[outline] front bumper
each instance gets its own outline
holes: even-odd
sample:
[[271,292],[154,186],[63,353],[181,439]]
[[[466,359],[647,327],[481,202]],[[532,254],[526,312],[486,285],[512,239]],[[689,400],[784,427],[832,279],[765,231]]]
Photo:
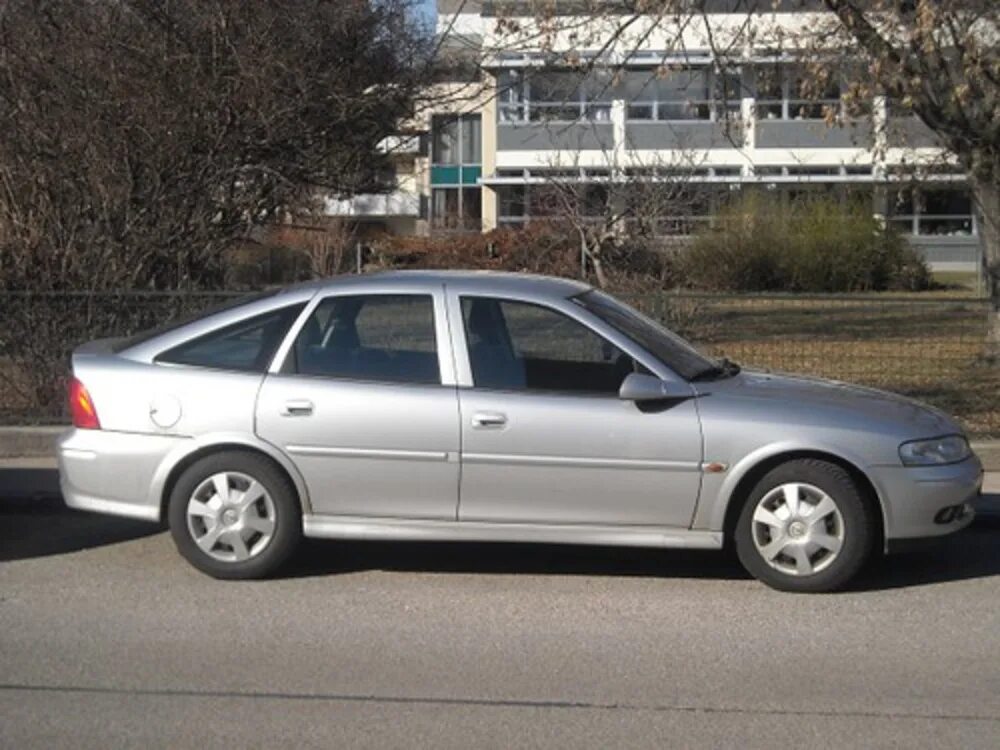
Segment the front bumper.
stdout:
[[882,466],[873,471],[883,503],[887,543],[897,540],[936,537],[952,533],[968,526],[975,517],[975,503],[982,491],[983,469],[979,459],[974,455],[964,461],[950,465],[926,467]]
[[97,430],[71,429],[62,435],[58,442],[58,459],[61,491],[67,506],[77,509],[152,521],[160,519],[160,504],[150,496],[150,489],[155,473],[166,455],[177,445],[177,438]]

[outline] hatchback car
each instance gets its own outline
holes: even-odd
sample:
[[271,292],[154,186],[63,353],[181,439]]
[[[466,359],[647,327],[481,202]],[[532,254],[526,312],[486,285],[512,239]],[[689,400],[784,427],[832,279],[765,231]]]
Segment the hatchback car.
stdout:
[[63,497],[71,507],[156,521],[167,519],[179,552],[197,568],[215,577],[234,579],[271,575],[290,556],[301,536],[344,539],[505,541],[716,549],[732,544],[749,573],[776,588],[795,591],[830,591],[846,584],[872,554],[909,540],[948,534],[968,525],[982,480],[982,468],[957,423],[934,409],[889,393],[820,380],[748,371],[704,356],[674,333],[604,293],[574,281],[536,276],[474,272],[402,272],[338,278],[275,291],[157,332],[126,340],[97,340],[73,352],[70,398],[74,426],[59,442]]

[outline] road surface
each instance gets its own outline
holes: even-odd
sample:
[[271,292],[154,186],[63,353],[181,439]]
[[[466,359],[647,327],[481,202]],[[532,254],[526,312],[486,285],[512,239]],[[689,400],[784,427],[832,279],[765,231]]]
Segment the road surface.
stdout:
[[748,579],[728,557],[713,553],[460,544],[406,545],[317,542],[307,544],[284,579],[264,582],[218,583],[194,571],[176,555],[168,534],[147,524],[70,512],[54,500],[0,501],[0,747],[419,747],[984,747],[1000,747],[1000,524],[989,520],[934,548],[901,556],[875,566],[852,592],[825,596],[780,594]]

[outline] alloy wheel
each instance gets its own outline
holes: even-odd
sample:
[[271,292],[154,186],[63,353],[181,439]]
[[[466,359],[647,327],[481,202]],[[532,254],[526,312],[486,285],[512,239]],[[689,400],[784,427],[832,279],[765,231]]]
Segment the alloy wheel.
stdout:
[[845,540],[845,526],[842,514],[833,498],[814,485],[803,483],[784,483],[767,492],[754,509],[751,532],[753,542],[762,559],[771,567],[785,574],[802,577],[816,574],[830,566],[839,555]]
[[276,526],[276,514],[275,505],[270,495],[262,484],[249,475],[238,472],[221,472],[208,477],[198,485],[188,500],[186,511],[187,527],[192,539],[205,555],[222,562],[242,562],[258,556],[272,540]]

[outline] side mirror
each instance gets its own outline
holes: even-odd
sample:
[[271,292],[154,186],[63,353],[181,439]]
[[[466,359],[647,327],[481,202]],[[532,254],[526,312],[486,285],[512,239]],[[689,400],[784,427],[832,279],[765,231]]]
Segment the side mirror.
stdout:
[[654,376],[632,372],[623,381],[619,391],[619,399],[639,402],[672,399],[689,398],[692,394],[690,387],[685,383],[673,381],[664,381]]

